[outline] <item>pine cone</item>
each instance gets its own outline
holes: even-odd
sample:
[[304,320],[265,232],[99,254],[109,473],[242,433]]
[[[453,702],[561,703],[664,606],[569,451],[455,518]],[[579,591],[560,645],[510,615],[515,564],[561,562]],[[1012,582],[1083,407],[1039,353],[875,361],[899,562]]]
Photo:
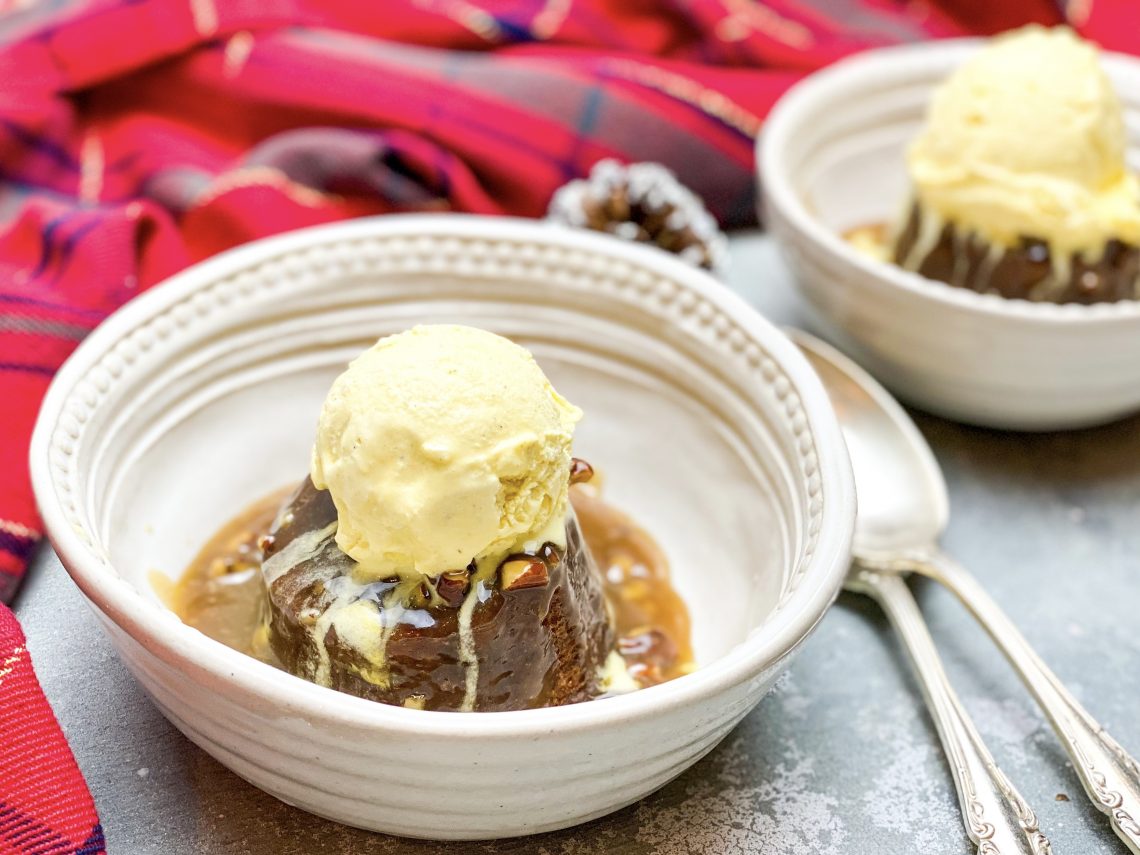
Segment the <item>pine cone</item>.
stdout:
[[727,243],[715,220],[698,197],[680,183],[672,172],[662,165],[654,163],[621,164],[614,160],[602,160],[595,164],[587,179],[571,181],[556,191],[548,209],[548,219],[570,226],[605,232],[624,239],[650,244],[674,253],[695,266],[709,270],[723,277],[727,259]]

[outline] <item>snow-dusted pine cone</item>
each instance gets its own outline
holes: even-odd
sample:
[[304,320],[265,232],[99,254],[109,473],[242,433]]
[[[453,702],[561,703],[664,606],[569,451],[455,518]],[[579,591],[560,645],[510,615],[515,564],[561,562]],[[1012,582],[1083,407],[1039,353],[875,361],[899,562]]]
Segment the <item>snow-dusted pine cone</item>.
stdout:
[[548,208],[548,219],[571,226],[606,232],[624,239],[650,244],[677,254],[689,263],[723,276],[727,260],[727,243],[715,220],[698,197],[678,181],[674,174],[662,165],[648,162],[624,165],[614,160],[602,160],[595,164],[587,179],[571,181],[556,191]]

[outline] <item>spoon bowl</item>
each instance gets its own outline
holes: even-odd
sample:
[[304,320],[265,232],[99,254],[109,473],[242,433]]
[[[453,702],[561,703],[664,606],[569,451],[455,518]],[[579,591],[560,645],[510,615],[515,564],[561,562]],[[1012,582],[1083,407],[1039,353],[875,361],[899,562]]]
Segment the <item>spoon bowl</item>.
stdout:
[[932,546],[938,541],[948,522],[949,509],[947,488],[939,467],[921,432],[896,400],[864,370],[833,347],[800,330],[784,330],[806,356],[825,385],[841,423],[857,483],[858,510],[854,549],[861,555],[883,555]]

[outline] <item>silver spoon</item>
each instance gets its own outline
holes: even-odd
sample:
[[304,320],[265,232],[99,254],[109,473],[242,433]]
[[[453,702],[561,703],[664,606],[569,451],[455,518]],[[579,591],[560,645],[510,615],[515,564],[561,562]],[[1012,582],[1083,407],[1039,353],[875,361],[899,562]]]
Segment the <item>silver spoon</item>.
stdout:
[[[892,624],[912,662],[951,769],[966,832],[982,855],[1048,855],[1051,851],[1047,838],[1040,832],[1035,814],[997,765],[949,681],[920,610],[904,581],[898,575],[865,568],[855,561],[845,581],[845,589],[876,599]],[[866,408],[860,388],[835,381],[842,378],[828,360],[836,353],[807,335],[791,329],[786,331],[803,350],[823,380],[843,426],[856,474],[859,512],[855,536],[856,549],[863,548],[868,540],[875,542],[883,525],[876,514],[865,514],[864,506],[895,499],[894,492],[864,496],[864,487],[858,479],[869,454],[858,446],[862,442],[880,442],[881,432],[874,430],[848,434],[849,421],[859,418]],[[912,477],[904,459],[887,461],[885,470],[876,474],[889,484]],[[903,519],[902,526],[915,525],[905,517],[911,509],[900,502],[891,509]]]
[[1134,855],[1140,855],[1140,765],[1093,719],[1042,661],[1014,625],[973,576],[941,551],[937,544],[949,518],[946,486],[931,450],[905,411],[872,377],[833,348],[804,333],[792,331],[792,339],[802,348],[820,375],[839,415],[855,473],[859,511],[854,547],[857,572],[885,579],[914,571],[934,579],[952,591],[980,623],[1014,667],[1048,717],[1093,803],[1109,817],[1115,832]]

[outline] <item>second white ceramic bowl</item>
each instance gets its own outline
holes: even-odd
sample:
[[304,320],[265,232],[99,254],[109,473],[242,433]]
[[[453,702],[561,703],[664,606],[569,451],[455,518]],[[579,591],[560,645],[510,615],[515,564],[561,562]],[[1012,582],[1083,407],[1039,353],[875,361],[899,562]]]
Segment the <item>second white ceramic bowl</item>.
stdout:
[[[757,702],[832,602],[846,570],[854,515],[853,484],[839,428],[819,379],[790,342],[724,287],[670,255],[592,234],[510,219],[390,216],[301,231],[247,246],[186,271],[118,311],[83,344],[56,378],[43,407],[30,454],[34,484],[51,540],[128,666],[168,719],[231,770],[290,804],[356,826],[411,837],[484,838],[541,832],[581,822],[634,802],[671,779],[709,751]],[[427,712],[384,706],[311,684],[235,652],[184,625],[157,598],[154,584],[177,575],[212,531],[251,500],[303,476],[320,401],[345,362],[382,335],[430,321],[471,323],[510,336],[532,349],[558,389],[586,411],[574,448],[606,471],[607,494],[659,536],[693,617],[698,672],[630,695],[559,708],[474,714]]]
[[[841,236],[848,228],[895,219],[908,196],[903,150],[919,130],[933,89],[982,44],[973,39],[876,50],[838,63],[791,88],[772,112],[758,142],[758,162],[766,223],[780,244],[827,334],[907,401],[933,412],[980,425],[1036,430],[1085,426],[1107,421],[1140,409],[1140,301],[1090,306],[1039,304],[985,295],[939,283],[858,253]],[[1125,106],[1131,168],[1140,169],[1140,60],[1108,53],[1102,60]]]

